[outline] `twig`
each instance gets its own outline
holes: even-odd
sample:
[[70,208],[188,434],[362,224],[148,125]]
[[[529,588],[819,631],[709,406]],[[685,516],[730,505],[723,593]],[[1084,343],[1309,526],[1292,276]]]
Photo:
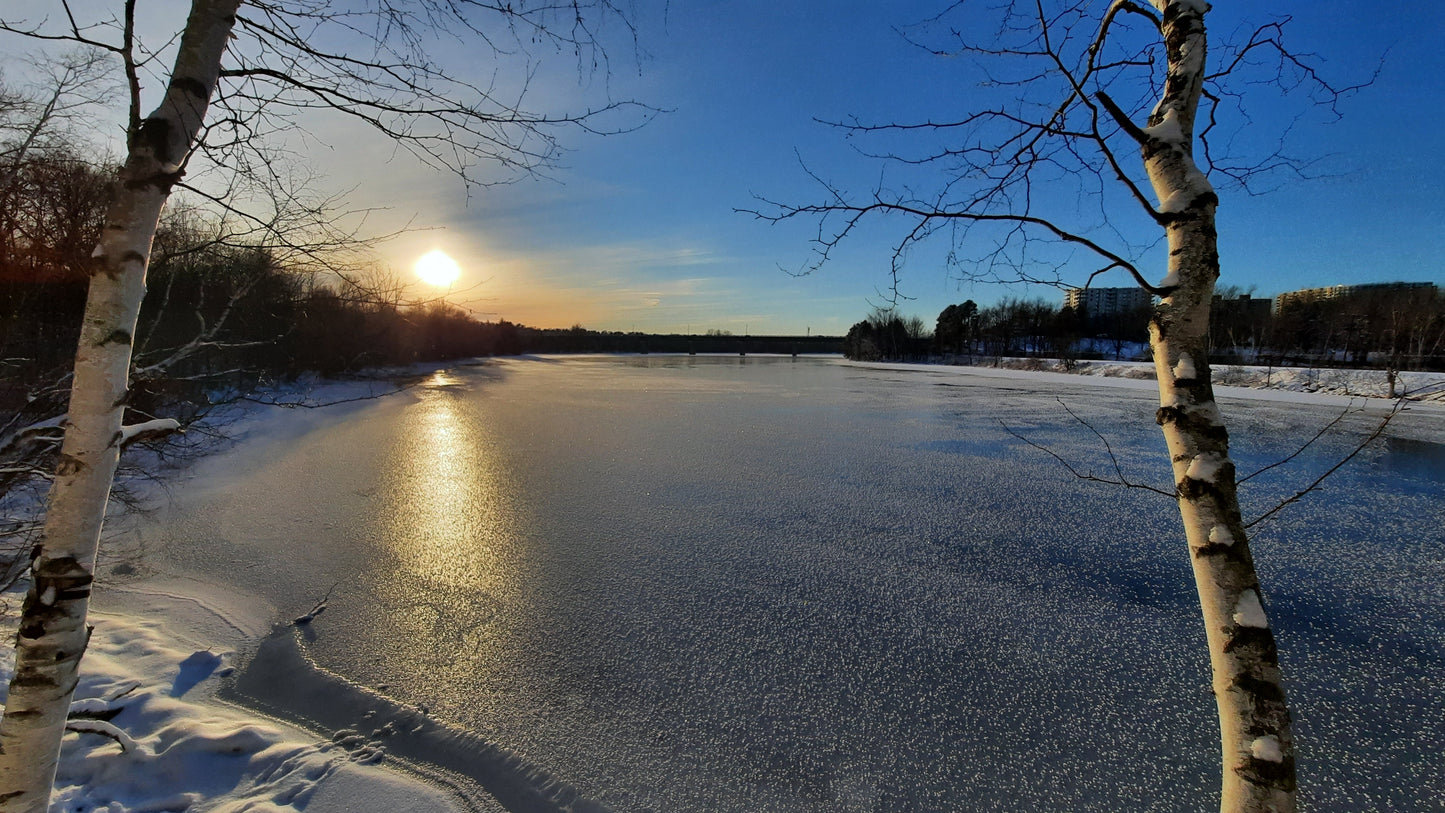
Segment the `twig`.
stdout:
[[1314,436],[1289,456],[1263,467],[1236,481],[1236,485],[1242,484],[1256,476],[1277,467],[1285,464],[1297,457],[1344,419],[1354,408],[1350,405],[1338,416],[1327,424]]
[[[1096,476],[1091,473],[1082,473],[1066,460],[1054,451],[1029,439],[1011,428],[999,418],[1000,425],[1008,434],[1049,455],[1061,464],[1075,477],[1082,480],[1148,491],[1174,499],[1179,495],[1174,491],[1168,491],[1145,484],[1133,482],[1124,477],[1116,459],[1114,465],[1120,476],[1118,480],[1113,480]],[[1110,458],[1114,457],[1110,449]],[[1106,440],[1106,449],[1108,445]]]
[[1251,521],[1244,524],[1243,528],[1248,529],[1262,522],[1313,491],[1323,482],[1356,456],[1383,433],[1393,418],[1404,410],[1404,399],[1400,399],[1375,429],[1348,454],[1312,482],[1309,486],[1283,501],[1265,513]]
[[[1120,464],[1112,449],[1111,445],[1105,436],[1097,430],[1094,426],[1074,412],[1061,398],[1056,397],[1056,400],[1065,411],[1078,422],[1090,430],[1102,442],[1111,461],[1113,467],[1121,482],[1127,480]],[[1155,489],[1162,493],[1166,493],[1172,496],[1178,496],[1173,493]]]
[[293,624],[297,626],[302,626],[310,623],[317,617],[325,611],[330,597],[340,582],[333,584],[333,585],[322,598],[315,603],[311,610],[293,620]]

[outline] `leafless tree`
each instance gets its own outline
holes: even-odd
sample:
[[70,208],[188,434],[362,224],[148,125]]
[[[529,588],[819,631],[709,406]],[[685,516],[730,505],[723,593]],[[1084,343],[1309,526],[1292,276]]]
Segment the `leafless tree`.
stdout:
[[105,98],[115,93],[120,83],[110,74],[113,64],[103,53],[83,48],[64,52],[52,59],[33,57],[25,60],[28,70],[34,75],[26,87],[0,87],[0,189],[8,188],[17,172],[33,155],[73,144],[77,132],[87,129],[83,122],[87,114],[102,106]]
[[[482,170],[541,171],[555,160],[563,131],[613,132],[637,125],[647,111],[629,103],[606,100],[594,108],[559,114],[529,110],[527,90],[538,70],[535,56],[559,56],[607,74],[605,45],[618,27],[627,38],[631,27],[609,0],[511,0],[365,0],[342,9],[321,0],[192,0],[189,16],[152,48],[139,31],[135,0],[124,0],[115,14],[87,20],[66,0],[3,11],[0,31],[34,43],[93,49],[116,60],[127,91],[125,157],[116,174],[99,240],[86,265],[90,283],[56,470],[17,637],[15,671],[0,732],[0,810],[46,811],[69,704],[88,637],[86,620],[97,546],[121,446],[137,437],[177,427],[175,419],[157,418],[126,424],[133,344],[157,222],[173,190],[188,188],[234,214],[265,224],[270,215],[248,213],[234,186],[205,179],[204,165],[238,167],[242,177],[263,177],[271,164],[253,148],[314,110],[328,111],[379,131],[425,161],[477,182],[491,180]],[[464,67],[433,55],[465,48]]]
[[[1226,429],[1212,391],[1207,355],[1210,304],[1220,270],[1215,222],[1219,188],[1257,192],[1313,171],[1309,163],[1292,158],[1276,136],[1257,136],[1243,116],[1249,90],[1277,108],[1282,96],[1333,114],[1339,101],[1357,88],[1331,85],[1311,62],[1286,47],[1284,19],[1257,26],[1236,43],[1210,43],[1204,24],[1211,7],[1202,0],[1115,0],[1108,4],[1036,1],[995,4],[959,2],[907,34],[914,42],[979,70],[969,95],[979,107],[950,118],[904,123],[838,122],[863,154],[886,161],[885,182],[861,196],[824,182],[824,200],[812,204],[766,201],[752,212],[768,222],[803,219],[817,222],[813,268],[824,262],[866,219],[889,218],[902,222],[894,253],[894,280],[909,249],[933,237],[947,241],[955,267],[972,278],[1074,284],[1118,268],[1159,299],[1151,314],[1150,337],[1161,397],[1157,420],[1164,432],[1208,638],[1221,731],[1223,811],[1283,811],[1295,808],[1294,747],[1276,649],[1240,512]],[[1142,266],[1160,242],[1167,254],[1162,275]],[[1253,155],[1233,149],[1262,145]]]

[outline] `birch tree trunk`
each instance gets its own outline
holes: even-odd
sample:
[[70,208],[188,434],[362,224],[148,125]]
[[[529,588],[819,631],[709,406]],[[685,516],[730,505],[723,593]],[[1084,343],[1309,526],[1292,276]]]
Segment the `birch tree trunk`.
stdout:
[[16,646],[16,665],[0,730],[0,811],[42,813],[47,809],[71,697],[78,680],[78,667],[90,636],[86,618],[102,522],[125,431],[122,426],[128,391],[130,359],[150,251],[160,212],[193,147],[219,74],[222,59],[241,0],[194,0],[163,101],[150,117],[130,127],[127,161],[119,172],[100,241],[94,252],[88,298],[78,347],[64,439],[49,499],[43,534],[32,565],[31,586],[25,598]]
[[1205,3],[1200,0],[1154,0],[1161,13],[1169,68],[1162,98],[1149,117],[1142,155],[1164,219],[1169,251],[1168,273],[1161,287],[1171,289],[1156,308],[1149,326],[1162,406],[1156,413],[1170,452],[1179,505],[1205,623],[1221,730],[1222,768],[1221,811],[1294,811],[1295,781],[1294,749],[1274,638],[1269,627],[1237,499],[1235,466],[1229,458],[1228,436],[1213,395],[1207,358],[1209,311],[1219,268],[1215,215],[1218,198],[1192,158],[1195,119],[1205,74]]

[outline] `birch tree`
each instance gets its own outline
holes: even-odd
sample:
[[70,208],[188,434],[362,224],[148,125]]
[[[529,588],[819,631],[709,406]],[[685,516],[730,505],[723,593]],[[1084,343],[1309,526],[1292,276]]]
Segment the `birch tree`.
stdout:
[[[177,422],[167,417],[126,424],[134,339],[157,222],[172,192],[185,188],[230,213],[264,226],[269,216],[249,213],[233,182],[193,184],[205,166],[267,175],[271,160],[261,146],[265,136],[289,131],[301,113],[320,109],[341,115],[396,141],[424,162],[480,183],[498,180],[494,167],[525,173],[546,169],[558,153],[565,128],[608,133],[636,126],[647,114],[639,105],[605,100],[594,108],[562,113],[533,112],[524,105],[538,50],[576,62],[584,71],[607,70],[604,41],[615,27],[625,39],[632,28],[608,0],[490,3],[479,0],[368,0],[338,11],[322,0],[194,0],[174,48],[148,50],[138,24],[138,0],[125,0],[116,15],[87,20],[66,0],[23,11],[6,10],[0,18],[0,31],[36,43],[92,49],[118,62],[127,90],[125,158],[114,179],[100,239],[90,256],[89,291],[71,384],[62,442],[39,544],[35,548],[16,644],[16,665],[0,730],[0,811],[46,811],[70,702],[89,635],[87,614],[102,523],[121,447],[136,436],[175,429]],[[470,70],[438,61],[432,51],[465,47]],[[149,85],[160,88],[151,113],[141,115]],[[495,60],[498,70],[476,68],[478,57]],[[511,63],[520,76],[506,80],[499,69]],[[157,71],[163,55],[169,59],[169,73]],[[487,77],[483,85],[466,80],[474,73]]]
[[[1203,0],[1114,0],[1109,4],[1036,1],[987,6],[961,1],[908,35],[916,44],[978,66],[982,80],[965,91],[984,106],[955,117],[919,122],[872,124],[855,120],[836,123],[864,154],[884,161],[894,174],[862,197],[814,175],[825,188],[824,202],[803,205],[766,200],[750,213],[770,222],[807,218],[818,223],[814,269],[868,219],[903,221],[893,256],[895,282],[904,257],[933,237],[946,241],[954,266],[971,279],[1059,283],[1069,274],[1088,277],[1120,269],[1157,298],[1148,325],[1160,400],[1156,418],[1168,447],[1178,506],[1203,616],[1218,708],[1222,767],[1221,811],[1289,811],[1295,808],[1295,750],[1276,647],[1241,513],[1226,427],[1212,391],[1208,358],[1209,308],[1220,268],[1215,215],[1220,199],[1215,186],[1250,189],[1309,171],[1269,136],[1256,154],[1233,152],[1234,144],[1260,144],[1226,128],[1247,101],[1230,89],[1232,80],[1275,88],[1268,105],[1287,95],[1330,109],[1354,87],[1335,87],[1285,46],[1281,21],[1259,26],[1241,42],[1218,47],[1211,66],[1205,22],[1211,7]],[[1149,274],[1140,262],[1161,239],[1167,252],[1164,267]],[[945,45],[932,46],[929,34],[941,31]]]

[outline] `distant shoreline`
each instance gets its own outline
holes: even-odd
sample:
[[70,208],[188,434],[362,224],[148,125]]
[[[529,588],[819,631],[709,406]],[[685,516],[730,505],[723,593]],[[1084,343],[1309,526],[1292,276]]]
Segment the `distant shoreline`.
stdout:
[[[1387,371],[1374,369],[1302,367],[1219,364],[1210,368],[1215,386],[1294,393],[1390,399]],[[1017,357],[990,358],[984,363],[965,364],[946,361],[883,361],[875,362],[853,361],[858,364],[898,365],[913,368],[931,368],[1010,371],[1025,373],[1046,373],[1152,382],[1156,379],[1153,362],[1084,360],[1068,363],[1056,358]],[[1445,404],[1445,372],[1425,372],[1404,371],[1397,373],[1397,389],[1395,397],[1414,402],[1432,402]]]

